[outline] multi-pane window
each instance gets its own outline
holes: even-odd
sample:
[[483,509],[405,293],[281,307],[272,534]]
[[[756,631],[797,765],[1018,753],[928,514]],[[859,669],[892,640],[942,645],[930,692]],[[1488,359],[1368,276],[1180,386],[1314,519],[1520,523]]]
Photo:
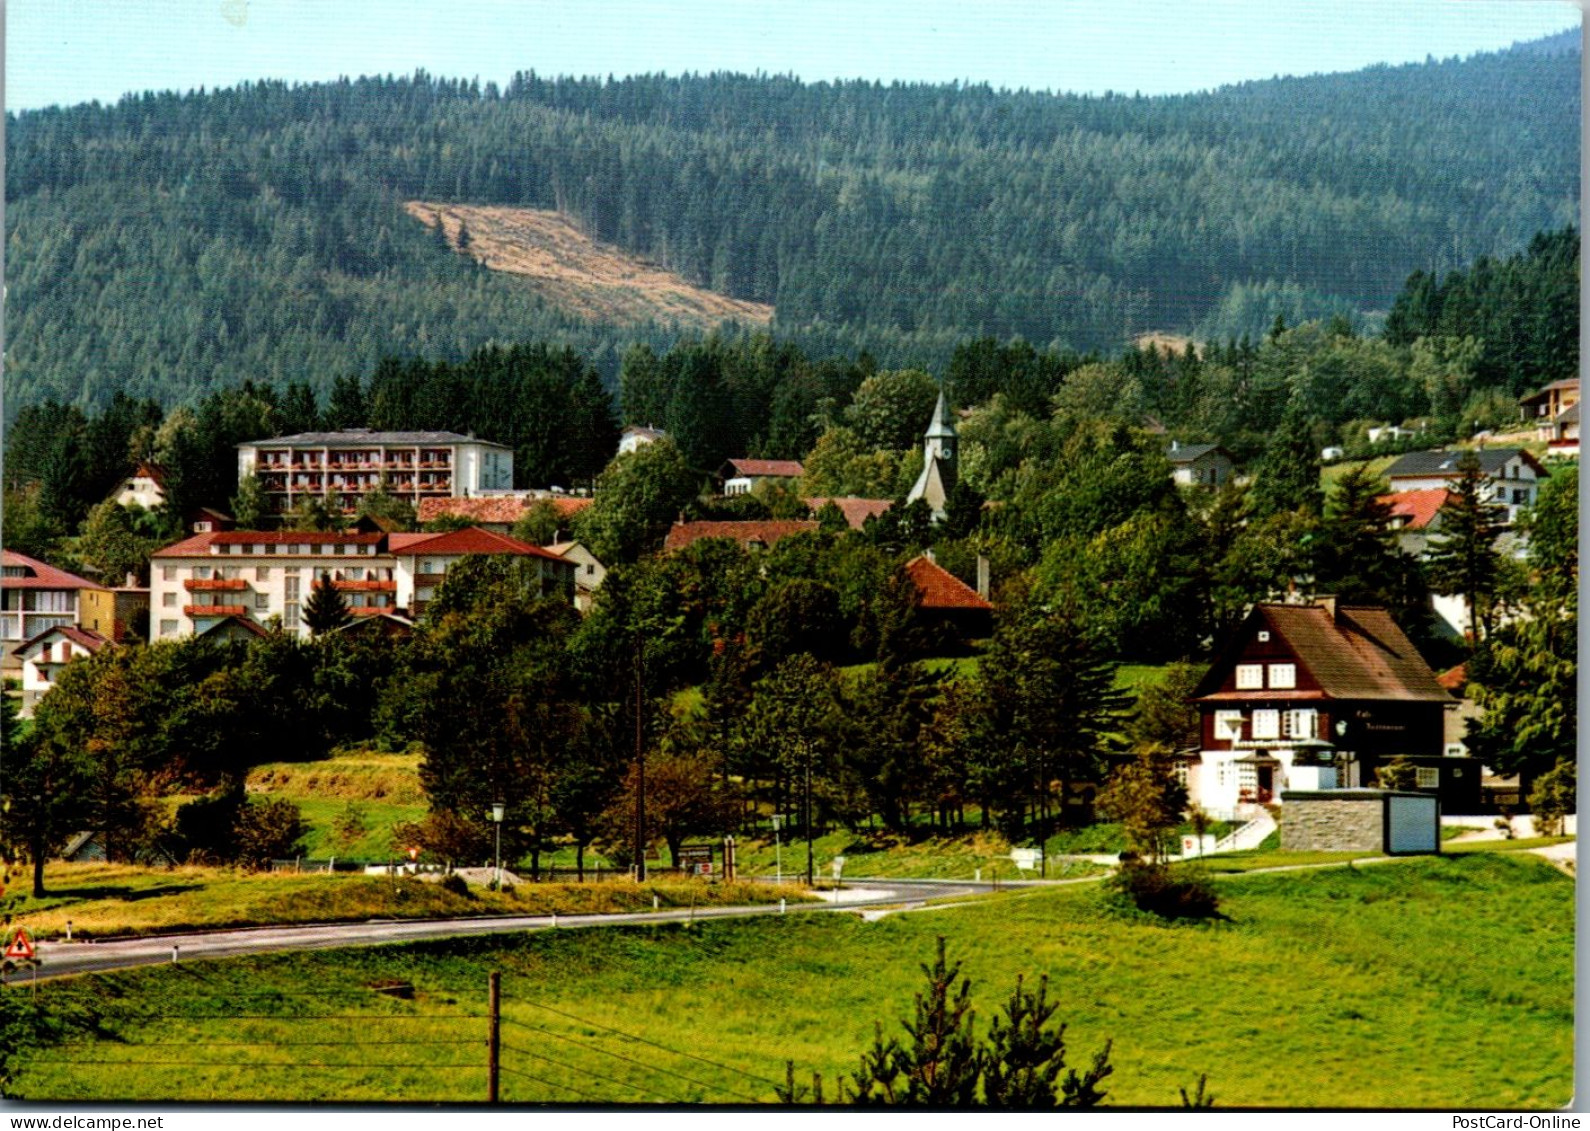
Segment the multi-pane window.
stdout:
[[1286,663],[1276,663],[1268,665],[1268,683],[1271,688],[1284,689],[1296,688],[1296,669],[1294,664]]
[[174,607],[177,603],[177,593],[174,591],[168,591],[162,594],[162,605],[166,607]]
[[1415,782],[1417,787],[1423,789],[1438,789],[1440,784],[1438,767],[1422,767],[1415,768]]
[[295,603],[286,603],[283,610],[283,625],[287,630],[296,629],[299,625],[300,606]]
[[1233,710],[1216,710],[1214,717],[1214,730],[1216,739],[1235,741],[1240,737],[1243,720],[1243,715],[1241,711]]
[[256,610],[268,610],[270,603],[269,593],[265,592],[257,592],[255,595],[255,601],[254,603]]
[[1276,739],[1280,737],[1280,711],[1273,709],[1262,709],[1253,711],[1251,723],[1253,739]]
[[163,580],[168,582],[176,580],[177,574],[177,568],[173,565],[163,565],[161,572]]
[[1259,689],[1263,688],[1263,665],[1257,664],[1238,664],[1235,670],[1235,685],[1238,690]]
[[177,621],[173,619],[162,619],[159,623],[159,635],[163,637],[168,636],[174,636],[177,631]]
[[256,566],[255,576],[257,581],[268,581],[271,576],[271,567],[267,566]]
[[1316,737],[1317,712],[1310,709],[1287,710],[1285,717],[1286,736],[1299,739]]

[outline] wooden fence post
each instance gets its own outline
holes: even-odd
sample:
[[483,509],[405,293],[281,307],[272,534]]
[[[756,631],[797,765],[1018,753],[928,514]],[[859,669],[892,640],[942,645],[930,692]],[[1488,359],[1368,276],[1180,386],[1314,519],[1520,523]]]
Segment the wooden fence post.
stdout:
[[488,989],[488,1103],[495,1104],[499,1102],[500,1033],[500,972],[494,971],[489,974]]

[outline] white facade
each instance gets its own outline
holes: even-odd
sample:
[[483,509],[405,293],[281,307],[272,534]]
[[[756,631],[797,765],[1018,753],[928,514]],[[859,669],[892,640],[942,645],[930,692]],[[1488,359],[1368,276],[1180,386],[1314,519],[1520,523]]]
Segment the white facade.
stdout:
[[150,639],[171,639],[202,633],[230,616],[261,622],[279,617],[282,630],[302,636],[310,635],[302,613],[314,585],[324,577],[339,591],[354,617],[406,610],[417,617],[434,596],[450,567],[469,554],[515,553],[540,563],[543,593],[572,588],[573,564],[536,548],[476,529],[439,534],[362,534],[235,532],[200,535],[157,552],[151,560]]
[[[1537,464],[1525,452],[1516,451],[1496,467],[1487,467],[1485,474],[1489,502],[1506,510],[1506,523],[1515,523],[1520,512],[1534,505],[1538,492]],[[1453,452],[1447,466],[1420,473],[1398,473],[1394,465],[1389,480],[1392,493],[1439,488],[1449,489],[1459,474],[1455,464],[1462,454]]]
[[99,634],[69,626],[49,630],[29,641],[20,649],[22,702],[20,711],[21,717],[31,717],[38,700],[52,688],[61,670],[70,663],[93,654],[111,643]]
[[667,433],[662,430],[648,427],[629,426],[622,431],[619,443],[618,453],[622,454],[635,451],[640,447],[666,437]]
[[353,430],[336,433],[306,433],[238,445],[238,478],[257,476],[274,513],[293,511],[306,497],[323,498],[330,493],[346,514],[355,511],[361,496],[374,491],[384,482],[388,492],[417,506],[426,498],[469,497],[512,490],[513,452],[504,445],[448,432],[379,432]]

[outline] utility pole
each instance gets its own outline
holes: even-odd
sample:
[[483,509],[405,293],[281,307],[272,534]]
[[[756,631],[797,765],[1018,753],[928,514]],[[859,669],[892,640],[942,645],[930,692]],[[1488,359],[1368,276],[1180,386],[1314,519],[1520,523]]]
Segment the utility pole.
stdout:
[[488,978],[488,1103],[495,1104],[499,1102],[500,1043],[500,972],[491,971]]
[[635,838],[634,845],[635,875],[638,882],[646,880],[645,845],[645,763],[643,720],[644,697],[643,682],[643,647],[641,635],[637,630],[635,634],[635,758],[637,774],[635,812]]
[[809,887],[814,883],[813,844],[811,790],[811,753],[809,745],[803,744],[805,754],[804,763],[804,820],[807,857],[806,882]]

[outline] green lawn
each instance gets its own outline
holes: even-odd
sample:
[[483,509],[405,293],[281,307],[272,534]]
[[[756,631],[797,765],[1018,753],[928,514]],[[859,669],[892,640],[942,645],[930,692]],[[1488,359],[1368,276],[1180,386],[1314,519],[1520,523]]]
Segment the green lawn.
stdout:
[[[830,1091],[871,1039],[875,1020],[897,1035],[940,934],[971,980],[981,1033],[1019,976],[1047,976],[1073,1066],[1113,1040],[1108,1103],[1170,1107],[1205,1072],[1218,1106],[1556,1108],[1572,1098],[1573,882],[1540,859],[1514,853],[1478,853],[1360,868],[1227,877],[1218,884],[1228,922],[1176,926],[1104,913],[1095,885],[1013,892],[967,905],[864,922],[853,915],[800,914],[681,927],[617,928],[193,963],[40,984],[37,1005],[51,1021],[34,1025],[25,993],[0,995],[16,1035],[8,1094],[37,1101],[217,1100],[470,1102],[484,1098],[484,1012],[488,971],[502,972],[504,1099],[512,1101],[769,1103],[790,1059],[803,1082],[819,1071]],[[372,992],[373,982],[411,981],[413,1001]]]
[[[984,881],[1017,879],[1022,876],[1011,861],[1009,844],[997,835],[979,832],[957,837],[938,837],[912,842],[883,833],[860,836],[840,830],[813,840],[813,860],[818,877],[831,877],[833,859],[844,856],[844,877],[866,877],[970,880],[979,877]],[[774,874],[777,861],[773,839],[737,839],[736,852],[740,871],[743,876]],[[788,875],[804,872],[806,860],[805,840],[785,835],[781,842],[783,874]],[[1051,862],[1050,878],[1067,878],[1102,874],[1105,869],[1084,861]]]
[[74,937],[105,937],[162,933],[192,929],[299,923],[359,921],[374,918],[416,918],[506,914],[582,913],[650,908],[654,893],[662,906],[775,901],[781,893],[770,885],[726,884],[671,878],[641,885],[624,882],[574,884],[524,883],[500,894],[474,887],[467,897],[443,889],[439,884],[415,879],[342,874],[250,873],[224,868],[186,867],[155,871],[127,865],[53,863],[47,870],[47,897],[17,896],[8,908],[15,922],[46,938],[64,935],[66,921],[72,921]]

